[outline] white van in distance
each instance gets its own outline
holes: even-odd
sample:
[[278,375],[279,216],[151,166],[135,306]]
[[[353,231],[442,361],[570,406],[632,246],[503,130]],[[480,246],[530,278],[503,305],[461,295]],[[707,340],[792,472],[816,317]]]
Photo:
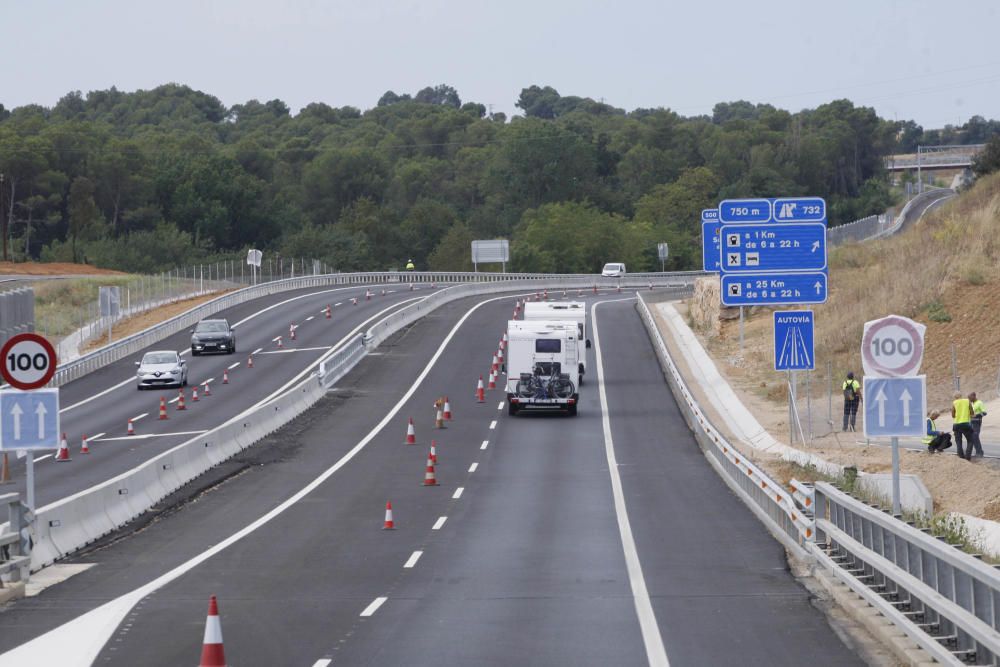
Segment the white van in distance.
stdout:
[[604,277],[624,277],[626,274],[626,269],[624,263],[608,263],[603,266],[602,275]]

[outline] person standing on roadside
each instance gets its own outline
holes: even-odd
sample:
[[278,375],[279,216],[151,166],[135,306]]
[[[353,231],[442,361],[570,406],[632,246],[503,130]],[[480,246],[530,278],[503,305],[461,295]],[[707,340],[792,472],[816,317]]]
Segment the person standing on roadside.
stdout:
[[973,442],[975,449],[975,455],[981,458],[984,456],[980,437],[983,419],[986,414],[984,403],[977,398],[976,392],[971,392],[968,397],[971,405],[972,414],[971,423],[974,437]]
[[[972,409],[970,400],[962,396],[960,392],[955,392],[953,396],[952,416],[953,420],[953,430],[958,456],[967,460],[971,460],[972,449],[975,435],[971,423],[971,417]],[[965,436],[967,447],[964,453],[962,443],[963,434]]]
[[844,397],[843,431],[847,431],[849,426],[851,431],[856,431],[856,417],[861,400],[861,387],[859,382],[855,378],[853,372],[848,372],[845,380],[842,385],[842,389]]

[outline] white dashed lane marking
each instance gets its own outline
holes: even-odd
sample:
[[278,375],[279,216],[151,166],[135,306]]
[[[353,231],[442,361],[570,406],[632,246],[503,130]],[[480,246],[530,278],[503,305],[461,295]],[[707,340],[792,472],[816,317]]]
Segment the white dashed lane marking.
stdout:
[[49,458],[53,456],[53,454],[47,454],[49,455],[44,455],[40,457],[33,459],[33,463],[34,461],[36,463]]
[[412,554],[406,562],[403,567],[408,569],[409,568],[413,568],[422,555],[423,551],[417,550],[412,553]]
[[256,354],[260,353],[263,349],[264,348],[258,348],[251,354]]
[[504,408],[505,402],[503,401],[501,401],[498,406],[497,410],[501,410]]
[[462,495],[464,491],[464,487],[458,487],[454,493],[453,494],[452,499],[459,499]]
[[432,530],[438,530],[444,525],[447,520],[447,516],[443,516],[438,518],[434,525],[432,526]]
[[149,413],[143,413],[139,415],[132,418],[131,421],[135,422],[140,420],[149,415],[147,414]]
[[470,466],[468,470],[469,473],[472,473],[476,471],[478,467],[478,462],[473,462]]
[[377,597],[372,603],[361,612],[360,617],[370,617],[387,601],[387,597]]
[[232,364],[226,369],[231,370],[237,367],[242,363],[240,362],[236,362]]
[[328,659],[324,658],[319,660],[314,663],[313,667],[328,667],[332,663],[332,659]]
[[493,420],[490,425],[489,428],[490,430],[494,430],[496,427],[498,422],[496,421],[498,420]]
[[314,318],[314,316],[308,316],[305,321],[307,322],[313,320]]
[[487,449],[489,442],[488,440],[484,440],[481,445],[480,449],[483,450]]

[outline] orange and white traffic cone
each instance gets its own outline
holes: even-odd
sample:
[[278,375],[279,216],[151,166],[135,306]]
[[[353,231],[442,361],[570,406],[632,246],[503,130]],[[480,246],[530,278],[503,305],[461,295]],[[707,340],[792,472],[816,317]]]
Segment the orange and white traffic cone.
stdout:
[[206,397],[211,396],[210,384],[206,381],[203,386],[203,393]]
[[412,291],[414,290],[414,286],[413,283],[409,283],[409,290]]
[[415,429],[412,417],[410,417],[408,423],[406,436],[405,441],[405,445],[412,445],[416,444]]
[[191,397],[192,402],[198,402],[199,400],[198,389],[195,385],[192,389],[192,399]]
[[381,296],[386,296],[386,291],[383,287],[381,291]]
[[229,384],[229,382],[228,369],[224,369],[222,384]]
[[433,288],[431,289],[436,289],[436,282],[432,282],[431,287]]
[[496,389],[496,375],[495,371],[491,371],[489,377],[487,389],[492,390]]
[[481,375],[479,376],[478,385],[476,391],[476,397],[478,403],[484,403],[484,389],[483,376]]
[[499,364],[498,361],[497,356],[495,353],[492,358],[491,367],[491,371],[496,372],[498,369]]
[[621,294],[621,286],[619,283],[617,286],[617,293]]
[[504,360],[504,355],[503,350],[501,347],[497,352],[497,359],[499,364],[503,364]]
[[593,287],[593,294],[595,294],[595,296],[598,292],[596,284]]
[[212,595],[210,599],[203,640],[203,644],[199,667],[226,667],[223,639],[216,596]]
[[81,445],[81,449],[80,451],[82,455],[86,455],[90,453],[87,436],[84,434],[82,438]]
[[426,467],[425,476],[423,484],[425,486],[435,486],[439,484],[436,478],[434,465],[428,461],[428,465]]
[[370,301],[371,299],[372,294],[371,291],[366,289],[365,297],[366,301]]
[[289,336],[290,340],[296,340],[296,326],[292,323],[289,328]]
[[159,410],[159,420],[167,420],[168,418],[166,403],[166,398],[161,396]]
[[384,521],[383,530],[394,530],[394,523],[393,518],[392,507],[391,502],[387,501],[385,508],[385,517]]
[[179,393],[178,402],[176,408],[179,412],[180,411],[186,410],[184,390],[180,388]]
[[65,432],[63,433],[60,442],[58,450],[55,459],[58,462],[69,461],[71,460]]
[[648,284],[648,288],[651,292],[653,288],[653,286],[651,282],[650,281]]
[[443,413],[440,407],[436,410],[435,425],[435,429],[441,429],[445,428],[444,425]]
[[130,418],[127,423],[127,436],[131,436],[135,435],[133,420]]
[[277,348],[279,348],[279,349],[284,347],[283,344],[282,337],[280,336],[276,338]]
[[358,301],[358,298],[356,297],[352,297],[351,300],[352,305],[357,305]]
[[502,342],[503,348],[505,348],[508,342],[508,338],[507,333],[505,331],[502,337]]
[[450,421],[453,419],[451,409],[450,403],[448,398],[446,395],[443,410],[443,417],[445,421]]
[[254,367],[252,355],[248,357],[247,367],[249,368],[253,368]]
[[429,462],[433,465],[437,465],[438,462],[436,448],[436,441],[432,439],[429,457]]
[[577,295],[578,297],[582,297],[582,289],[578,289],[578,293]]
[[330,319],[332,318],[332,314],[331,307],[330,305],[327,305],[325,311],[325,315],[326,319]]

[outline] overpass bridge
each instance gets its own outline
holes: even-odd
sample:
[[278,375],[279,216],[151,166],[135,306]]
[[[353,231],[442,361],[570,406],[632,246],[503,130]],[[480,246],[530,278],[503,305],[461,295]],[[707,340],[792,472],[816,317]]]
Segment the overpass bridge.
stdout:
[[886,168],[890,171],[905,171],[915,169],[919,172],[924,169],[938,170],[970,168],[974,157],[983,150],[985,144],[964,145],[918,146],[917,153],[891,155],[886,157]]

